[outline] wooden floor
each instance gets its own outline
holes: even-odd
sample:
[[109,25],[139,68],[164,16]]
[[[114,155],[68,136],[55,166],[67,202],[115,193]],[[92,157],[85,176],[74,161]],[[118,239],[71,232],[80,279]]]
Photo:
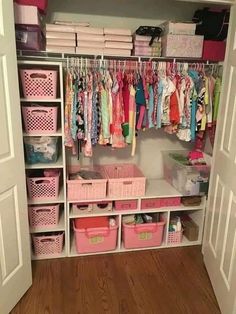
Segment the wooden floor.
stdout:
[[14,309],[11,314],[100,314],[104,313],[113,314],[197,314],[221,314],[218,306],[206,271],[203,262],[200,247],[189,247],[116,254],[110,254],[104,255],[33,262],[33,285]]

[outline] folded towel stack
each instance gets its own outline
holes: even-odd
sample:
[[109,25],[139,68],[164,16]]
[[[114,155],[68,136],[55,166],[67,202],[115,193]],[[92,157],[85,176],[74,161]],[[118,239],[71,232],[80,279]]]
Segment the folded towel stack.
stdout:
[[104,53],[105,55],[126,56],[130,56],[133,46],[131,32],[131,30],[127,29],[104,28],[105,46]]
[[89,24],[87,23],[82,23],[62,22],[57,22],[54,24],[46,24],[46,51],[53,52],[75,53],[76,43],[76,29],[79,27],[84,28],[88,28]]
[[76,27],[77,38],[77,42],[76,53],[80,54],[97,55],[103,55],[105,44],[104,33],[103,28],[99,28],[87,27],[88,28],[82,27]]
[[155,39],[151,47],[149,45],[151,38],[150,36],[146,36],[134,35],[133,40],[134,38],[134,44],[133,55],[136,56],[141,56],[156,57],[160,57],[161,55],[161,41]]

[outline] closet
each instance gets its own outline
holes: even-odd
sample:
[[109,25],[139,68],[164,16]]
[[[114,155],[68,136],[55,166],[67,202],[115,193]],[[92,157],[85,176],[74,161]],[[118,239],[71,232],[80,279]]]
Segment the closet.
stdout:
[[[36,158],[26,147],[31,144],[35,137],[49,137],[49,146],[54,148],[53,154],[59,154],[54,163],[43,164],[35,162],[25,164],[28,192],[35,180],[39,180],[42,185],[57,177],[56,190],[56,198],[29,197],[27,204],[37,212],[54,212],[57,222],[45,227],[39,223],[34,226],[30,218],[30,247],[32,259],[45,259],[131,251],[154,248],[158,249],[202,244],[204,239],[203,249],[206,263],[218,299],[224,313],[232,309],[234,284],[231,277],[235,274],[234,239],[231,233],[235,228],[230,219],[234,211],[234,186],[225,176],[236,169],[231,162],[234,151],[234,129],[226,127],[235,125],[233,96],[236,92],[231,85],[235,79],[233,54],[235,55],[233,39],[235,31],[235,21],[231,20],[232,33],[229,33],[228,49],[224,66],[225,77],[222,89],[221,106],[223,101],[228,104],[224,109],[220,108],[220,125],[215,142],[215,154],[212,163],[212,172],[209,199],[203,194],[198,205],[186,207],[180,202],[183,195],[165,180],[163,151],[193,150],[194,143],[181,141],[173,134],[168,134],[161,129],[139,130],[137,136],[135,154],[132,154],[132,145],[128,146],[123,149],[114,149],[97,145],[93,150],[90,158],[80,154],[73,155],[71,149],[65,148],[65,101],[66,89],[65,85],[66,72],[72,68],[86,68],[91,61],[107,70],[112,62],[121,62],[122,69],[128,66],[128,62],[143,64],[154,66],[156,62],[174,65],[179,63],[194,67],[194,62],[211,71],[215,70],[215,63],[190,60],[170,59],[135,57],[76,56],[65,53],[36,53],[17,51],[18,73],[20,85],[20,106],[14,114],[22,115],[25,129],[32,108],[40,113],[40,107],[45,104],[54,114],[57,107],[56,122],[54,117],[54,129],[49,131],[24,130],[22,135],[24,142],[27,158]],[[50,0],[47,21],[62,20],[89,22],[95,27],[104,27],[131,28],[133,32],[139,25],[157,25],[166,20],[189,20],[196,9],[206,6],[205,0],[201,5],[194,3],[172,1],[165,3],[150,1],[147,10],[143,10],[143,5],[123,2],[118,5],[104,0],[104,5],[87,2],[79,6],[74,0],[67,3]],[[87,197],[68,197],[68,187],[71,183],[69,169],[74,166],[88,167],[108,164],[134,164],[139,168],[146,179],[146,192],[139,195],[104,195],[91,198]],[[77,218],[108,217],[109,223],[115,223],[117,233],[112,240],[111,248],[97,251],[88,251],[89,241],[83,249],[78,248],[76,241],[82,241],[83,235],[78,232],[75,223]],[[122,230],[122,221],[127,216],[139,214],[153,215],[153,223],[158,222],[162,233],[161,240],[155,244],[143,246],[126,241],[123,234],[125,231],[127,237],[132,230]],[[32,70],[44,71],[44,75],[55,73],[56,79],[54,90],[55,98],[45,98],[25,96],[25,87],[22,83],[22,77]],[[23,257],[20,251],[22,247],[20,234],[17,230],[18,240],[11,240],[11,244],[18,248],[19,255],[13,258],[8,247],[0,252],[2,263],[1,268],[5,269],[6,290],[11,285],[9,274],[14,277],[11,267],[17,272],[17,265],[21,265],[25,278],[25,291],[30,282],[28,251]],[[169,224],[174,217],[186,214],[192,219],[197,227],[197,235],[172,239]],[[53,241],[58,244],[58,252],[40,252],[39,244],[37,254],[32,245]],[[13,23],[12,7],[5,1],[3,8],[4,15],[0,17],[4,23]],[[220,255],[222,278],[218,275],[220,271],[214,263],[217,258],[216,249],[221,234],[223,241]],[[88,239],[102,247],[105,237],[104,234],[94,234]],[[235,16],[235,1],[215,1],[220,5],[232,5],[231,14]],[[149,231],[144,228],[140,232],[139,240],[149,241]],[[22,216],[26,221],[28,212],[16,218],[15,228],[22,225]],[[224,300],[218,286],[219,280],[225,280]],[[3,161],[7,162],[6,156],[13,146],[13,141],[9,149],[6,145],[3,151]],[[26,195],[25,182],[22,178],[17,184],[23,186],[23,191]],[[16,133],[20,142],[21,129],[18,122]],[[5,29],[0,22],[0,34],[4,37]],[[23,290],[17,288],[16,302]],[[207,142],[207,152],[212,153],[210,142]],[[225,151],[225,156],[221,156],[219,150],[222,137],[221,150]],[[10,48],[6,51],[0,53],[14,55]],[[2,60],[1,72],[5,73],[5,64]],[[38,108],[29,107],[30,103],[37,103]],[[6,96],[2,103],[7,103],[11,96]],[[2,310],[10,309],[12,300]],[[6,18],[6,12],[11,13],[11,20]],[[11,31],[8,36],[13,35],[13,25],[10,25]],[[220,169],[223,163],[225,167],[225,173]],[[227,213],[223,214],[223,207],[227,208]],[[232,92],[227,92],[226,83]],[[22,229],[27,230],[25,221]],[[9,230],[2,230],[9,236]],[[3,191],[3,199],[9,199],[5,195]],[[26,197],[21,203],[26,205]],[[8,222],[10,218],[2,217]],[[15,96],[17,100],[18,87]],[[6,264],[12,265],[7,269]],[[90,12],[97,12],[93,16]],[[23,154],[22,148],[18,150]],[[225,175],[224,181],[220,179]],[[225,300],[229,300],[226,305]]]

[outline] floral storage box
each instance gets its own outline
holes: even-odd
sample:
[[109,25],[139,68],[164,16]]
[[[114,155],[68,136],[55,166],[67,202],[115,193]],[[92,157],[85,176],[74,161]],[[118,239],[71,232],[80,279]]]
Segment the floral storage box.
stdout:
[[170,34],[163,37],[162,38],[162,56],[165,57],[173,57],[194,58],[200,58],[202,57],[203,45],[203,41],[204,37],[199,35],[174,35]]

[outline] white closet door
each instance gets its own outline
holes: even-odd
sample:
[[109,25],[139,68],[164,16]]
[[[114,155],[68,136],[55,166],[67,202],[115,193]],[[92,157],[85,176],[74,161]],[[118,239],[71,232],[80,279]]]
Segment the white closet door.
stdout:
[[0,0],[0,314],[8,313],[15,305],[30,286],[32,282],[30,253],[29,234],[27,211],[27,203],[25,183],[24,164],[24,157],[22,143],[21,116],[19,95],[16,56],[13,11],[13,1],[9,0]]
[[231,26],[228,39],[228,45],[223,78],[223,86],[221,98],[216,141],[214,152],[213,168],[212,170],[208,204],[204,246],[204,259],[222,314],[236,314],[236,5],[233,6],[231,16]]

